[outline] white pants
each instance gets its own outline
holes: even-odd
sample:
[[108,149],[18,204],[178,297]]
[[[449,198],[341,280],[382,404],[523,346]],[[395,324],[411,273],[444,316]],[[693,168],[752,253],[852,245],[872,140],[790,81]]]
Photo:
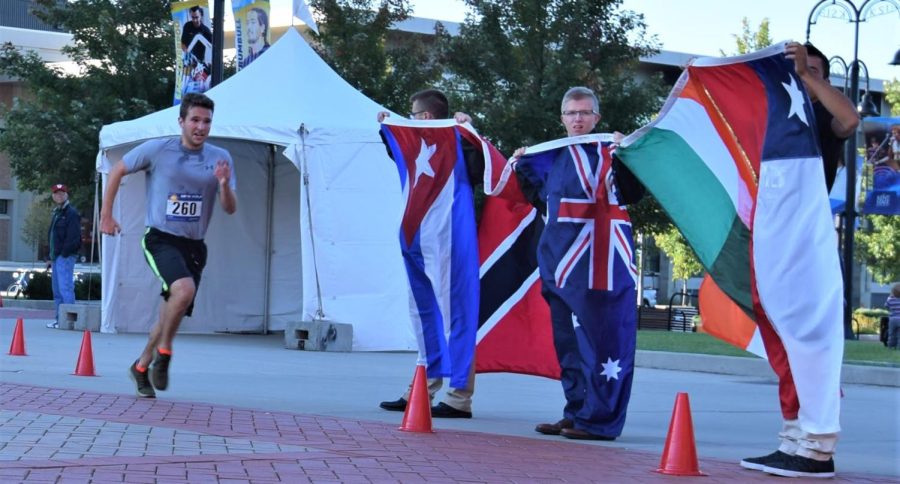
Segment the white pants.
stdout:
[[832,458],[834,454],[838,437],[838,433],[821,434],[811,434],[800,429],[798,420],[784,420],[783,428],[779,435],[781,439],[781,444],[779,450],[787,454],[796,455],[821,461],[826,461]]

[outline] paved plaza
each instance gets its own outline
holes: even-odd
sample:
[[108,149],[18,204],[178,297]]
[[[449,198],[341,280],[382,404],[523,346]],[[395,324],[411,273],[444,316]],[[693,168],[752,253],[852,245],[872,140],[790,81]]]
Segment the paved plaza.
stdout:
[[[0,482],[649,482],[654,481],[751,482],[777,479],[736,465],[740,457],[771,452],[779,422],[774,378],[637,368],[629,414],[623,435],[615,442],[581,443],[534,433],[535,423],[558,420],[563,401],[558,381],[512,374],[479,374],[472,419],[434,419],[434,434],[399,432],[401,414],[378,409],[378,401],[397,398],[412,376],[415,355],[407,352],[361,353],[317,353],[282,349],[281,335],[181,335],[176,341],[170,389],[154,400],[136,398],[125,370],[145,342],[144,335],[91,334],[96,377],[72,376],[83,335],[78,332],[44,328],[46,313],[25,311],[26,357],[7,356],[7,345],[0,360]],[[839,482],[900,482],[900,391],[898,387],[846,384],[842,414],[843,433],[836,460]],[[678,478],[656,474],[675,397],[678,391],[689,392],[703,478]],[[0,344],[9,345],[16,315],[6,308],[0,314]]]

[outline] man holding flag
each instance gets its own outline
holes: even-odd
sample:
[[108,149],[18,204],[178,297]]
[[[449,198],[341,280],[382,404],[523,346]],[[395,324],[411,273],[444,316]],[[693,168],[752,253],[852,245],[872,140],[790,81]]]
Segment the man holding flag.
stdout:
[[[843,343],[841,270],[827,191],[834,179],[843,140],[853,133],[860,121],[852,104],[828,83],[827,58],[818,50],[795,43],[782,43],[764,50],[734,58],[699,58],[685,69],[657,119],[624,139],[616,154],[653,194],[692,247],[718,290],[722,311],[703,311],[704,326],[742,319],[752,323],[749,332],[753,339],[761,338],[768,359],[779,380],[778,390],[784,422],[779,449],[769,455],[742,459],[742,467],[788,477],[833,477],[833,455],[839,431],[840,379]],[[707,297],[701,287],[701,308]],[[749,336],[740,345],[749,349]]]
[[538,245],[538,262],[542,284],[542,294],[549,304],[554,344],[561,370],[560,377],[566,400],[561,421],[536,425],[536,432],[584,440],[614,440],[622,433],[631,389],[636,339],[636,270],[631,226],[625,205],[637,201],[644,191],[628,171],[612,165],[613,135],[589,135],[600,120],[599,102],[593,91],[584,87],[573,87],[562,97],[561,120],[569,137],[516,151],[513,161],[522,192],[548,218]]
[[[442,402],[430,409],[433,418],[472,418],[471,401],[474,390],[474,362],[475,338],[478,321],[478,252],[475,223],[474,199],[472,186],[478,183],[484,171],[484,159],[488,145],[476,135],[469,124],[471,119],[466,113],[457,113],[449,120],[449,104],[445,94],[430,88],[411,96],[410,121],[388,119],[390,113],[380,112],[377,119],[382,125],[381,134],[390,155],[397,164],[407,204],[401,223],[401,246],[410,284],[410,310],[419,348],[419,364],[425,364],[430,398],[441,389],[445,375],[450,377],[450,389]],[[405,411],[410,395],[410,388],[398,400],[380,402],[380,408],[392,411]]]
[[[779,332],[779,328],[766,318],[757,318],[760,330],[769,359],[779,379],[779,393],[784,421],[779,449],[766,456],[741,460],[742,467],[788,477],[832,477],[834,473],[833,456],[838,438],[839,424],[839,387],[843,340],[832,333],[843,329],[840,321],[842,304],[847,304],[838,292],[825,295],[832,300],[826,302],[829,312],[820,314],[823,319],[810,325],[819,329],[809,341],[790,341],[797,336],[786,330],[783,338]],[[859,117],[851,101],[829,83],[829,62],[826,56],[811,44],[804,45],[794,42],[785,46],[785,57],[794,62],[794,70],[807,90],[814,112],[819,145],[824,168],[825,190],[811,195],[813,199],[821,198],[826,201],[835,179],[845,140],[854,133],[859,123]],[[804,386],[821,384],[830,387],[833,393],[824,403],[804,404],[804,397],[811,399],[816,397],[808,393],[804,396],[798,394]],[[793,381],[810,374],[801,371],[808,366],[818,366],[820,357],[822,369],[836,368],[835,372],[820,374],[826,381]],[[832,352],[809,352],[812,347],[822,344],[832,345]],[[823,266],[833,265],[836,251],[832,251],[821,262]],[[798,343],[804,344],[806,348],[790,351]],[[801,418],[801,413],[812,413],[808,410],[816,413]],[[841,275],[832,271],[832,277]],[[839,289],[841,284],[831,284]]]

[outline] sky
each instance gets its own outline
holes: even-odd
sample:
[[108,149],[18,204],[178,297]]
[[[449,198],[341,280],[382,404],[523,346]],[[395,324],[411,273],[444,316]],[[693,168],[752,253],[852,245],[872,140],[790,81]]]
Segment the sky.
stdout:
[[[740,33],[742,18],[747,17],[752,30],[756,31],[763,18],[769,19],[771,37],[773,41],[790,40],[805,41],[808,16],[819,0],[746,0],[739,2],[720,0],[623,0],[623,8],[644,14],[649,34],[657,36],[662,49],[701,55],[719,56],[721,50],[731,54],[737,49],[733,35]],[[891,1],[871,0],[874,10],[889,9],[890,13],[870,17],[859,25],[858,57],[868,68],[871,79],[889,80],[900,77],[900,66],[888,65],[900,45],[900,13],[893,9]],[[853,57],[854,25],[846,20],[823,17],[812,26],[810,40],[829,57],[839,55],[849,63]],[[466,9],[463,0],[412,0],[415,16],[460,22],[464,20]],[[290,16],[291,0],[271,0],[273,17],[282,12]],[[862,5],[863,0],[851,0],[858,6]],[[865,72],[861,71],[862,86]],[[850,0],[837,0],[841,3]]]

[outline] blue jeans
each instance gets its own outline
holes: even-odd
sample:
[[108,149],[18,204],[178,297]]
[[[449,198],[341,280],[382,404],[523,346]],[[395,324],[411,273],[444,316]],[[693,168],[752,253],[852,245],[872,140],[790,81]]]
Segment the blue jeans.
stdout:
[[53,262],[52,271],[52,289],[56,311],[58,312],[60,304],[71,304],[75,302],[74,287],[74,268],[76,256],[64,257],[59,256]]

